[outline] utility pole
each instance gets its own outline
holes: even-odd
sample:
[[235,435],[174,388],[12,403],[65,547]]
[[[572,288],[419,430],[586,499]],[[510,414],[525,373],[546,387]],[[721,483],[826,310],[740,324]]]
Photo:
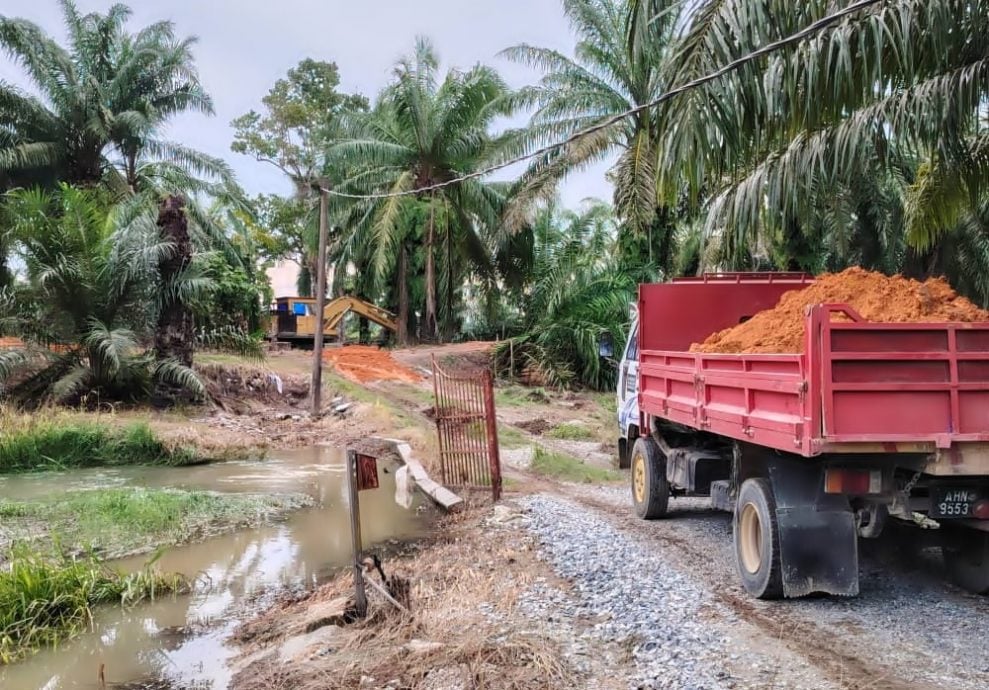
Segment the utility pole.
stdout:
[[316,312],[316,326],[314,334],[314,341],[311,383],[311,416],[319,416],[321,410],[322,355],[324,339],[324,314],[326,298],[326,262],[328,234],[328,192],[324,189],[326,182],[322,180],[319,185],[320,199],[319,233],[317,267]]

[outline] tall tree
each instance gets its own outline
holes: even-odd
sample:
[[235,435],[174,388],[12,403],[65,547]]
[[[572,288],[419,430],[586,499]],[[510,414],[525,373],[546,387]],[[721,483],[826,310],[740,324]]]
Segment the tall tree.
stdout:
[[[163,254],[158,263],[158,272],[161,282],[174,285],[191,266],[193,253],[188,224],[184,211],[185,200],[177,196],[169,196],[161,201],[157,223],[162,244],[170,247],[170,251]],[[195,343],[195,329],[192,311],[179,295],[166,293],[160,307],[154,337],[155,356],[160,360],[174,360],[187,367],[192,366]]]
[[72,0],[59,0],[70,41],[64,48],[33,22],[0,15],[0,47],[23,68],[39,95],[33,95],[6,83],[0,83],[0,176],[7,178],[7,185],[50,184],[60,181],[91,186],[99,182],[107,171],[113,171],[133,188],[138,182],[138,168],[140,161],[162,160],[184,169],[216,171],[217,161],[181,146],[156,139],[159,127],[174,115],[191,110],[212,114],[213,103],[199,81],[191,51],[196,38],[177,39],[171,22],[157,22],[131,34],[124,27],[132,12],[125,5],[115,5],[105,14],[80,14]]
[[407,292],[402,292],[409,261],[406,242],[410,204],[426,210],[423,244],[425,278],[422,336],[431,340],[439,338],[437,256],[439,246],[448,245],[454,260],[489,268],[490,259],[484,230],[496,231],[505,197],[499,187],[474,178],[436,189],[429,189],[480,169],[503,153],[507,141],[490,133],[495,118],[511,112],[510,90],[494,69],[479,64],[465,72],[451,70],[441,76],[438,56],[428,40],[418,39],[414,53],[397,64],[392,82],[384,91],[370,114],[353,122],[349,139],[331,149],[330,163],[350,173],[342,188],[355,194],[408,194],[350,204],[350,233],[354,247],[367,243],[374,247],[375,270],[380,282],[389,267],[397,264],[400,295],[400,321],[408,322]]
[[252,111],[234,120],[235,135],[232,150],[275,166],[285,174],[293,185],[294,199],[267,196],[258,200],[285,250],[285,256],[301,264],[300,293],[311,294],[315,286],[317,239],[315,228],[318,220],[315,210],[318,198],[314,186],[322,179],[333,178],[335,171],[325,169],[326,149],[341,137],[342,120],[349,114],[365,112],[368,107],[367,98],[359,94],[345,94],[338,91],[340,79],[337,64],[306,58],[288,72],[285,78],[278,80],[262,101],[264,113]]
[[[682,3],[666,0],[563,0],[563,6],[577,39],[573,59],[556,50],[519,44],[503,52],[509,58],[544,71],[544,75],[538,85],[520,91],[518,106],[535,109],[529,126],[522,135],[529,148],[562,141],[576,133],[646,104],[660,95],[667,86],[663,69],[672,54],[676,14],[673,10]],[[659,128],[653,112],[647,108],[630,117],[618,121],[597,132],[535,160],[522,179],[519,199],[554,194],[556,185],[566,174],[617,154],[619,160],[611,170],[616,212],[637,234],[670,233],[667,227],[657,227],[657,217],[663,215],[655,193],[655,160]],[[646,252],[651,254],[654,244],[650,236]]]
[[[717,238],[733,262],[756,246],[767,246],[783,235],[796,248],[802,236],[813,236],[836,207],[834,200],[857,199],[853,214],[844,213],[843,223],[888,217],[889,194],[864,197],[857,192],[869,180],[891,181],[903,190],[899,203],[915,256],[929,252],[938,238],[952,231],[984,193],[989,175],[989,141],[982,121],[989,84],[989,5],[983,0],[891,0],[849,14],[836,25],[667,102],[657,113],[662,127],[656,170],[660,189],[668,199],[687,189],[696,200],[710,189],[710,202],[705,208],[707,236]],[[680,84],[709,73],[754,50],[791,34],[852,2],[824,0],[790,3],[773,0],[703,0],[685,7],[677,25],[683,27],[675,59],[668,64],[667,83]],[[877,232],[888,226],[883,223],[872,226]]]

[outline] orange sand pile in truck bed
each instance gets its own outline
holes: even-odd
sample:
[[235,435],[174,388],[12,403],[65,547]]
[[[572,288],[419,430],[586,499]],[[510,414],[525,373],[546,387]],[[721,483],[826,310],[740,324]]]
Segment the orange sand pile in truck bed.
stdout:
[[339,348],[326,349],[323,353],[324,360],[331,363],[339,374],[358,383],[383,380],[392,381],[418,382],[423,378],[414,371],[396,362],[388,351],[369,346],[346,346]]
[[854,267],[837,274],[820,275],[813,284],[806,288],[785,293],[775,308],[758,313],[745,323],[712,335],[704,343],[691,346],[691,352],[724,353],[798,353],[804,350],[804,316],[806,307],[817,304],[840,303],[851,305],[867,321],[891,323],[956,322],[989,321],[989,313],[958,294],[942,279],[930,279],[923,283],[900,276],[891,277]]

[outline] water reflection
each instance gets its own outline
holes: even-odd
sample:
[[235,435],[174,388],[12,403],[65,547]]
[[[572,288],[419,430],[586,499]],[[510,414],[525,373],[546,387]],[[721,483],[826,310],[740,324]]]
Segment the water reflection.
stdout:
[[[107,609],[100,613],[91,631],[56,650],[45,651],[21,663],[0,670],[0,686],[6,690],[99,688],[98,671],[103,663],[108,685],[149,678],[168,678],[181,687],[191,685],[222,690],[230,680],[226,662],[234,650],[224,642],[239,621],[234,617],[247,603],[280,585],[311,585],[350,561],[350,535],[342,452],[324,447],[283,453],[263,462],[226,463],[188,468],[129,468],[92,470],[0,479],[0,495],[27,501],[60,490],[126,485],[246,492],[306,491],[320,503],[318,508],[300,512],[284,523],[246,530],[167,551],[158,562],[161,569],[197,576],[208,585],[192,595],[149,603],[130,610]],[[418,535],[424,527],[414,509],[406,511],[394,502],[394,473],[381,473],[380,489],[361,493],[362,533],[366,544]],[[125,570],[140,567],[143,557],[119,562]]]

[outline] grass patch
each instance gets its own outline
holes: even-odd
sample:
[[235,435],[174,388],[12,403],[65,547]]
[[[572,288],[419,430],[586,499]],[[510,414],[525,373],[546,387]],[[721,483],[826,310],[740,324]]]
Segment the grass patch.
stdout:
[[369,389],[360,384],[355,383],[339,375],[330,367],[324,365],[322,377],[324,394],[324,400],[327,394],[344,396],[347,400],[369,403],[376,403],[381,397],[381,393]]
[[583,424],[575,423],[563,423],[549,430],[546,435],[554,439],[582,441],[587,440],[592,440],[594,436],[593,432]]
[[106,604],[129,605],[188,589],[188,583],[179,575],[165,575],[149,567],[139,572],[125,575],[99,563],[95,559],[71,560],[64,558],[49,558],[19,547],[15,550],[6,568],[0,571],[0,663],[7,664],[43,647],[55,645],[90,626],[95,606]]
[[531,405],[535,403],[545,403],[549,401],[549,396],[543,388],[526,387],[514,384],[510,384],[504,386],[495,388],[495,396],[496,406],[517,407]]
[[605,483],[619,481],[622,477],[618,472],[588,465],[573,457],[545,450],[541,447],[536,446],[533,461],[531,467],[532,471],[538,474],[573,483]]
[[300,495],[219,494],[201,491],[184,491],[169,489],[113,488],[69,492],[45,501],[23,502],[0,500],[0,531],[6,532],[12,542],[31,542],[35,547],[60,545],[70,552],[86,551],[105,558],[146,551],[159,546],[185,542],[242,527],[260,524],[309,504],[312,500]]
[[81,419],[72,415],[55,413],[28,415],[5,413],[0,418],[0,473],[7,473],[42,470],[55,470],[86,467],[142,464],[179,466],[198,462],[196,454],[187,448],[169,445],[158,438],[147,423],[135,422],[122,426],[115,426],[98,421]]
[[507,449],[516,449],[532,445],[532,443],[522,432],[515,428],[507,425],[498,425],[498,435],[499,445]]

